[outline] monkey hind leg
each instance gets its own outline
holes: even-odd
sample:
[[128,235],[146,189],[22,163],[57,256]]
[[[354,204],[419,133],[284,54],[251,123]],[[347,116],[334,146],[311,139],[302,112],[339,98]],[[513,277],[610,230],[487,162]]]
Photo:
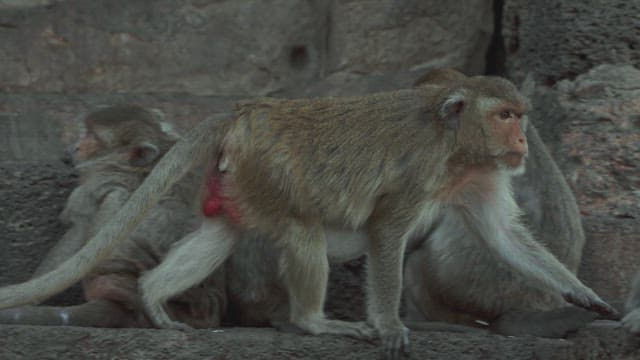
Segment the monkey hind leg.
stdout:
[[[329,266],[327,256],[327,246],[322,227],[318,225],[307,227],[295,223],[289,226],[281,238],[282,244],[279,266],[289,297],[291,325],[311,334],[333,334],[346,335],[361,338],[371,338],[374,334],[374,329],[364,322],[351,322],[326,319],[323,310],[328,278]],[[286,326],[275,325],[281,329],[287,330]]]
[[94,300],[82,304],[65,307],[43,306],[27,306],[3,310],[0,311],[0,324],[55,326],[76,326],[110,328],[145,326],[144,321],[140,322],[134,311],[128,310],[116,303],[108,300]]
[[157,267],[146,273],[139,279],[139,287],[144,307],[153,324],[158,327],[163,328],[186,329],[188,325],[171,319],[164,308],[167,301],[173,297],[202,282],[222,264],[231,253],[235,242],[235,238],[222,219],[206,219],[198,230],[188,235],[173,246],[165,258]]
[[554,338],[560,338],[565,337],[568,333],[576,331],[581,328],[594,321],[599,315],[581,308],[571,306],[547,311],[514,311],[506,312],[490,323],[489,328],[494,332],[504,335],[518,336],[525,335],[531,335],[539,337]]

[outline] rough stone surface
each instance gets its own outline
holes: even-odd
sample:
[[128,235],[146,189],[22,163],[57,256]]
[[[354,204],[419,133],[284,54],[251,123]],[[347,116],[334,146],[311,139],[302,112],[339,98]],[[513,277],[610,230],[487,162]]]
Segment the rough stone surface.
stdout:
[[152,6],[145,0],[70,0],[37,7],[0,9],[0,91],[85,92],[184,92],[202,95],[235,95],[252,96],[276,93],[318,80],[337,72],[351,73],[426,70],[442,65],[456,66],[473,74],[484,71],[484,58],[493,26],[489,1],[476,1],[456,11],[456,17],[446,16],[447,6],[436,6],[434,1],[414,1],[399,3],[392,0],[336,2],[279,0],[265,1],[215,1],[190,0],[178,2],[167,0],[154,1]]
[[76,179],[71,168],[61,162],[18,163],[2,162],[0,166],[0,230],[0,284],[5,284],[27,280],[46,252],[64,232],[64,226],[58,221],[58,217],[71,190],[76,185]]
[[5,9],[25,8],[39,6],[44,6],[52,4],[56,2],[66,1],[64,0],[0,0],[0,10]]
[[639,269],[640,235],[640,70],[632,66],[601,65],[573,80],[563,80],[553,87],[539,86],[533,98],[534,112],[531,116],[575,193],[580,207],[587,236],[580,276],[600,294],[609,299],[619,299],[626,296],[633,274]]
[[382,73],[403,70],[427,70],[437,67],[450,66],[466,70],[471,73],[483,73],[485,66],[485,54],[493,28],[492,2],[483,0],[465,1],[464,6],[454,2],[445,2],[434,0],[413,0],[400,2],[383,0],[351,0],[335,2],[330,18],[329,49],[329,66],[330,72],[345,70],[358,73]]
[[[0,326],[0,358],[7,360],[42,359],[186,359],[371,359],[380,358],[380,349],[376,344],[338,336],[303,336],[280,333],[270,329],[229,328],[222,330],[203,330],[184,332],[167,330],[111,329]],[[529,337],[508,337],[478,334],[454,334],[443,332],[415,332],[411,336],[413,358],[436,359],[494,359],[517,360],[532,359],[561,360],[608,359],[625,360],[637,359],[640,355],[640,339],[631,337],[618,328],[596,326],[579,332],[565,340],[554,340]]]
[[324,18],[319,15],[313,2],[283,0],[265,1],[225,1],[211,2],[198,0],[180,1],[162,0],[151,2],[140,0],[112,0],[84,1],[70,0],[48,6],[4,11],[0,15],[3,26],[0,31],[0,64],[4,70],[0,76],[0,89],[16,92],[26,89],[49,92],[187,92],[197,94],[232,94],[261,95],[298,82],[305,82],[317,77],[320,66]]
[[539,1],[513,0],[504,0],[502,28],[505,44],[507,72],[510,77],[518,81],[522,80],[528,72],[532,72],[538,81],[549,85],[563,79],[571,79],[600,64],[607,63],[624,63],[640,65],[640,2],[624,0],[586,0],[543,0]]

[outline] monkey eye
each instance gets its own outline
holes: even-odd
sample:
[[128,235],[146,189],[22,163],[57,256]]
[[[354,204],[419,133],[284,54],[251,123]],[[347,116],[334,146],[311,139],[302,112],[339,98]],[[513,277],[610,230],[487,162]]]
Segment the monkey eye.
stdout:
[[501,112],[500,113],[499,115],[502,120],[506,120],[512,117],[513,113],[513,111],[509,110],[505,110]]

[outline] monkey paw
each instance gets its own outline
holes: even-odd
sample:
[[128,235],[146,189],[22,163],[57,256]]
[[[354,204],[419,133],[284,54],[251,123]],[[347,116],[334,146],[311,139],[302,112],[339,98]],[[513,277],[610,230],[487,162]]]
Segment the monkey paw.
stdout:
[[635,309],[629,313],[622,319],[622,323],[623,327],[633,334],[640,335],[640,309]]
[[596,312],[604,317],[604,318],[612,320],[617,320],[621,317],[618,311],[610,305],[605,302],[589,289],[587,292],[584,291],[572,293],[566,293],[562,296],[567,302],[590,311]]
[[381,340],[384,351],[384,360],[395,360],[409,356],[410,351],[409,344],[409,329],[403,325],[400,329],[387,330],[378,332]]

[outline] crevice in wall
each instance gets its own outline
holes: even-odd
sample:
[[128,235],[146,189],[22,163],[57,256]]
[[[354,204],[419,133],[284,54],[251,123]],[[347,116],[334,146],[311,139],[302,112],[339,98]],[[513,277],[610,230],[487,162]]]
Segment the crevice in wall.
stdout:
[[504,0],[494,0],[493,4],[494,20],[494,25],[493,34],[487,51],[485,73],[491,75],[495,75],[504,76],[506,72],[505,65],[505,48],[504,39],[502,33],[502,21]]

